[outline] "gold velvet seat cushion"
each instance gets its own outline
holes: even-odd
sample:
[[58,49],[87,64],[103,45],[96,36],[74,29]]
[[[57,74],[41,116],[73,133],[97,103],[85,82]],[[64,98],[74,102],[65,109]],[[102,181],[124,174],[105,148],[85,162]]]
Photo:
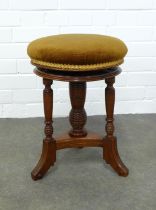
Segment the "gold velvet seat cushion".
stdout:
[[30,43],[27,50],[33,64],[39,66],[50,69],[76,71],[82,71],[97,70],[117,66],[123,62],[123,59],[127,52],[127,48],[125,44],[120,40],[116,38],[108,36],[92,34],[64,34],[60,35],[55,35],[41,38],[34,41]]

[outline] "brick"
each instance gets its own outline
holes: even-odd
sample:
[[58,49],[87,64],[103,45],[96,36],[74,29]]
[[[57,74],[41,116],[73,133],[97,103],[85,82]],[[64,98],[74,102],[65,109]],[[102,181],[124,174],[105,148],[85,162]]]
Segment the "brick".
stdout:
[[87,25],[91,25],[92,23],[92,17],[90,13],[88,12],[77,12],[73,11],[75,12],[69,12],[67,13],[68,21],[68,25],[75,25],[73,26],[80,25],[80,26]]
[[3,90],[0,90],[0,104],[5,104],[12,103],[12,91],[5,90],[1,91]]
[[105,11],[97,11],[99,12],[94,12],[93,15],[92,20],[93,18],[93,25],[98,26],[104,26],[115,25],[116,23],[116,14],[115,12]]
[[145,100],[141,101],[120,101],[116,102],[115,111],[116,114],[127,114],[131,113],[131,114],[148,113],[155,113],[156,111],[156,107],[154,102],[150,100]]
[[155,72],[151,72],[147,73],[143,72],[141,74],[139,73],[129,73],[128,75],[127,82],[128,86],[154,86],[152,85],[156,86],[156,74]]
[[[54,94],[57,95],[58,95],[57,90],[61,89],[62,91],[62,88],[65,92],[68,88],[69,84],[68,82],[58,81],[54,80],[52,85],[53,91],[54,89]],[[41,77],[36,76],[37,82],[37,89],[42,89],[43,90],[44,89],[43,80]]]
[[68,26],[70,27],[66,26],[68,27],[64,26],[61,26],[60,29],[60,33],[95,33],[94,29],[92,28],[94,27],[88,26]]
[[117,0],[109,0],[108,3],[108,9],[129,9],[127,10],[134,9],[152,9],[153,7],[153,0],[147,0],[149,1],[143,0],[133,0],[129,1],[121,0],[115,1]]
[[20,17],[18,13],[19,12],[6,12],[2,11],[4,12],[0,12],[0,26],[6,26],[4,27],[9,26],[19,26],[20,22]]
[[37,77],[36,75],[37,85],[37,89],[43,89],[44,88],[43,81],[42,83],[43,79],[41,77]]
[[95,26],[91,28],[91,32],[89,33],[98,34],[102,34],[102,35],[107,33],[107,26]]
[[88,81],[87,86],[88,90],[90,88],[103,88],[107,85],[105,85],[105,81],[101,80],[99,81],[89,82]]
[[9,8],[9,2],[10,4],[9,0],[1,0],[0,5],[0,10],[5,10]]
[[5,60],[0,59],[0,74],[15,74],[16,72],[16,60],[5,59]]
[[103,102],[104,104],[104,98],[105,88],[104,87],[102,88],[88,88],[87,90],[86,101],[89,102]]
[[48,9],[46,10],[57,9],[58,7],[58,0],[43,0],[45,1],[41,0],[32,0],[34,1],[29,0],[25,1],[17,0],[12,0],[11,3],[11,8],[17,10],[41,10]]
[[[101,87],[93,88],[87,88],[86,99],[86,101],[90,102],[91,101],[95,102],[98,101],[102,101],[103,103],[104,99],[105,86],[103,83],[103,89],[102,87],[100,88]],[[70,104],[69,92],[68,88],[54,88],[54,100],[55,102],[66,103],[68,102]]]
[[26,104],[25,109],[26,110],[25,113],[25,117],[31,117],[29,116],[34,117],[43,117],[44,116],[43,105],[42,103],[35,103],[33,104]]
[[[104,94],[105,90],[104,87],[105,87],[103,84],[103,88],[87,88],[86,99],[86,101],[91,102],[89,101],[93,102],[92,101],[94,102],[99,101],[97,102],[102,101],[103,103],[104,99]],[[66,103],[68,102],[70,104],[69,92],[68,88],[56,88],[58,89],[54,90],[54,98],[55,102]]]
[[116,77],[114,86],[117,87],[123,87],[124,85],[124,88],[127,84],[127,80],[128,76],[127,73],[123,72],[121,74]]
[[122,26],[150,26],[155,25],[156,13],[155,11],[138,11],[140,12],[136,11],[118,11],[117,14],[117,25]]
[[[115,36],[123,40],[128,47],[129,51],[124,62],[121,66],[123,70],[122,74],[116,77],[116,81],[115,85],[116,91],[116,98],[115,113],[121,114],[136,113],[156,113],[156,26],[155,22],[156,16],[156,4],[154,0],[147,1],[143,0],[134,1],[114,0],[84,0],[77,1],[67,0],[36,0],[32,1],[10,0],[1,0],[0,9],[0,103],[0,117],[34,117],[43,116],[42,91],[44,87],[42,83],[42,78],[37,77],[33,73],[34,66],[30,65],[30,59],[27,54],[27,48],[28,42],[43,36],[47,36],[60,33],[86,33],[105,34]],[[105,107],[104,94],[106,85],[103,80],[94,82],[87,83],[87,91],[85,107],[88,115],[105,114]],[[54,91],[54,117],[67,116],[71,108],[69,94],[68,83],[55,80],[52,86]]]
[[64,103],[56,102],[58,103],[54,103],[53,111],[54,115],[54,117],[67,116],[69,116],[69,112],[71,108],[71,105],[68,103]]
[[136,72],[140,72],[140,73],[144,71],[156,71],[156,58],[152,57],[151,58],[149,57],[126,57],[125,60],[124,64],[122,64],[122,68],[124,72],[125,71],[130,72],[128,71]]
[[31,89],[36,88],[36,78],[33,74],[32,76],[26,75],[27,76],[23,75],[22,76],[14,75],[3,75],[1,76],[0,77],[0,89],[2,90],[19,89],[26,89],[24,88]]
[[21,74],[29,74],[33,73],[33,69],[36,68],[30,63],[30,59],[21,59],[17,60],[17,72]]
[[97,1],[91,0],[84,0],[86,1],[82,0],[77,1],[69,0],[60,0],[60,8],[63,9],[82,9],[80,10],[88,9],[86,10],[93,9],[105,9],[106,7],[106,0],[95,0]]
[[140,12],[137,18],[137,25],[148,26],[155,25],[156,11],[146,11],[144,12]]
[[118,11],[117,14],[117,23],[115,23],[119,26],[136,26],[137,24],[137,12],[131,11]]
[[153,8],[156,9],[156,1],[154,1],[154,3]]
[[145,88],[143,87],[119,87],[121,88],[116,88],[116,101],[126,101],[139,100],[143,100],[145,95]]
[[56,27],[50,28],[52,27],[47,28],[43,27],[44,28],[36,28],[32,27],[34,28],[14,28],[13,31],[13,41],[16,42],[29,42],[35,39],[40,38],[46,36],[53,35],[58,33],[58,27]]
[[144,41],[151,41],[153,39],[153,35],[154,31],[152,27],[109,27],[108,30],[108,34],[112,36],[115,36],[123,40],[124,41],[139,41],[137,42]]
[[55,102],[64,103],[69,103],[70,104],[69,92],[68,88],[53,88],[54,90],[54,102],[57,103]]
[[34,27],[41,26],[39,27],[44,26],[44,14],[45,16],[44,12],[31,12],[33,11],[28,12],[22,11],[20,14],[20,24],[21,26],[25,26],[26,28],[26,26],[30,27],[32,26]]
[[63,12],[58,11],[54,11],[52,12],[47,12],[45,15],[45,24],[49,26],[68,25],[68,20],[67,13],[62,11]]
[[12,43],[8,44],[0,44],[0,59],[21,59],[28,58],[27,51],[27,44],[17,44]]
[[[55,93],[55,89],[57,92],[57,89],[64,89],[64,90],[68,89],[69,84],[67,83],[69,82],[58,81],[54,80],[53,82],[52,89],[53,87]],[[39,89],[43,89],[44,87],[43,82],[41,77],[37,77],[36,80],[37,78],[37,88]]]
[[4,105],[0,104],[0,115],[1,119],[3,116],[3,106]]
[[62,88],[67,89],[69,85],[68,82],[58,81],[54,81],[53,84],[53,88],[57,88],[55,89],[59,88]]
[[0,42],[4,43],[4,42],[8,43],[6,42],[11,42],[12,40],[12,30],[11,29],[7,29],[3,28],[4,29],[0,28]]
[[41,103],[43,99],[41,98],[43,98],[42,95],[42,90],[33,89],[29,90],[27,89],[23,89],[25,90],[13,90],[13,103],[38,103],[40,102]]
[[92,26],[60,26],[60,33],[64,34],[65,33],[82,33],[97,34],[106,34],[106,29],[107,31],[106,27],[102,26],[104,27]]
[[127,43],[129,51],[128,52],[128,56],[137,57],[137,56],[142,57],[151,57],[156,55],[156,43],[148,42],[144,42],[140,43],[137,42],[133,43]]
[[43,105],[41,104],[3,104],[5,105],[0,105],[0,117],[3,118],[21,118],[22,115],[22,118],[35,117],[43,117],[44,115],[43,109]]
[[154,40],[156,40],[156,27],[154,27]]
[[148,99],[156,99],[156,86],[150,86],[152,87],[147,87],[145,91],[145,98]]
[[125,114],[134,113],[132,114],[136,113],[136,111],[134,107],[135,107],[136,103],[136,101],[116,101],[115,104],[114,113],[117,114]]
[[2,117],[5,118],[21,118],[21,116],[24,117],[26,117],[26,105],[24,104],[3,104],[3,112]]
[[86,102],[85,104],[85,108],[88,116],[97,115],[105,114],[106,113],[105,110],[105,105],[104,101],[102,102]]

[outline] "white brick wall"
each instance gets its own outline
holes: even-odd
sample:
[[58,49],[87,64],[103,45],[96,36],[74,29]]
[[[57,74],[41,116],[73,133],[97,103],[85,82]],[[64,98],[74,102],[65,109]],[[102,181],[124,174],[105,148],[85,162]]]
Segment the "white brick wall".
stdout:
[[[154,0],[98,0],[81,0],[77,1],[71,0],[29,0],[25,1],[17,0],[0,0],[0,117],[30,117],[43,116],[42,93],[43,86],[40,78],[36,77],[33,73],[33,66],[31,66],[26,51],[27,46],[30,41],[39,37],[44,36],[62,33],[98,33],[116,36],[125,41],[129,49],[125,62],[122,66],[123,70],[122,74],[116,78],[116,102],[115,113],[156,113],[156,20],[156,1]],[[86,101],[85,105],[88,115],[101,114],[105,113],[104,106],[104,90],[105,86],[104,81],[88,83],[88,88]],[[61,82],[54,82],[54,116],[67,116],[70,108],[70,103],[68,93],[68,84]]]

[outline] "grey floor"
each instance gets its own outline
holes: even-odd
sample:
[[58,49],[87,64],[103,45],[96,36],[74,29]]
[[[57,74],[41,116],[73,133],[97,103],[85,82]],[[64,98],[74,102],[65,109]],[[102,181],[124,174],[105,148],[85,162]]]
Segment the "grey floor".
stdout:
[[[39,118],[29,119],[0,119],[0,210],[92,210],[156,210],[156,115],[119,115],[115,117],[116,121],[116,134],[118,138],[118,146],[121,157],[130,170],[130,175],[126,178],[117,176],[113,171],[102,159],[102,148],[69,149],[57,151],[57,161],[54,167],[50,169],[47,175],[41,180],[35,182],[31,180],[30,173],[32,169],[35,165],[40,155],[43,135],[42,126],[43,128],[43,119]],[[93,117],[89,117],[87,127],[104,135],[104,125],[105,121],[102,116],[97,116]],[[54,119],[55,134],[60,133],[68,129],[69,126],[68,121],[65,117],[64,119]]]

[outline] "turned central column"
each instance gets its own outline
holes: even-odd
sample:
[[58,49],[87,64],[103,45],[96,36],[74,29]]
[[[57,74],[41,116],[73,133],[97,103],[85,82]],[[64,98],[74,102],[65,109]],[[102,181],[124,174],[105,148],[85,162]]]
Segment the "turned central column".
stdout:
[[71,104],[72,108],[69,115],[70,124],[71,124],[72,128],[69,132],[69,135],[72,137],[83,137],[87,135],[87,133],[85,129],[84,128],[85,123],[86,125],[87,117],[86,112],[84,108],[84,106],[86,95],[86,82],[69,82],[69,89]]

